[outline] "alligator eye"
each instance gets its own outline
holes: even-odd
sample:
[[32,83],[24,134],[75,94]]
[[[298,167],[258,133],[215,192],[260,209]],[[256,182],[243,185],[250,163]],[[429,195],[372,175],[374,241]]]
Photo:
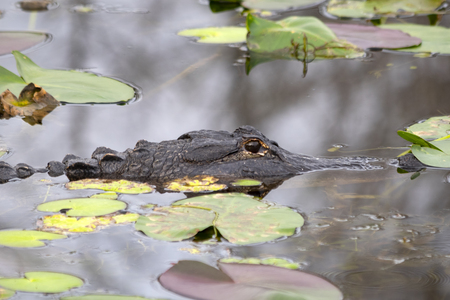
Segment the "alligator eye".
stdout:
[[247,143],[246,143],[244,147],[245,147],[245,151],[246,150],[253,153],[258,153],[261,147],[261,143],[257,141],[251,141]]

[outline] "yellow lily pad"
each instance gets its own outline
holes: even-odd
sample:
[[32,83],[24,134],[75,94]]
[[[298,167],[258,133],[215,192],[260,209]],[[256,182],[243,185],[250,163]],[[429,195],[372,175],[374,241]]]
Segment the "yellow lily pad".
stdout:
[[231,257],[233,258],[228,258],[220,259],[221,264],[222,263],[231,263],[250,264],[254,264],[269,265],[286,268],[289,269],[298,269],[301,265],[298,263],[291,262],[285,259],[279,258],[266,258],[262,259],[256,258],[235,258]]
[[60,215],[44,216],[42,220],[42,225],[40,229],[43,231],[60,232],[92,232],[96,230],[101,227],[109,226],[115,224],[122,224],[135,222],[139,218],[138,214],[127,213],[129,214],[104,217],[81,217],[83,218],[68,217],[64,215]]
[[124,180],[93,179],[84,179],[82,180],[69,182],[66,184],[66,188],[74,190],[75,189],[98,189],[106,191],[113,191],[118,193],[131,194],[151,193],[153,189],[149,184],[145,183],[141,183]]
[[166,189],[170,191],[185,192],[192,192],[197,193],[202,192],[217,191],[222,190],[228,187],[224,184],[214,184],[220,179],[210,176],[196,176],[192,178],[185,177],[187,178],[179,179],[175,180],[167,184]]

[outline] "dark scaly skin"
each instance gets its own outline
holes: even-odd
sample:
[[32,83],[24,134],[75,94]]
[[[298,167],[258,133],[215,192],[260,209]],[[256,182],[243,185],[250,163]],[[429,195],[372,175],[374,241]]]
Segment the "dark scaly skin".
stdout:
[[[97,148],[89,159],[80,158],[73,155],[67,155],[62,162],[50,162],[47,167],[51,176],[57,176],[65,174],[71,180],[76,180],[88,178],[123,179],[154,183],[162,183],[179,178],[190,177],[198,175],[210,175],[218,178],[231,179],[235,178],[276,179],[283,180],[302,173],[316,170],[331,169],[354,169],[359,170],[372,169],[368,158],[360,157],[318,158],[310,156],[292,153],[282,148],[275,142],[265,137],[261,132],[250,126],[242,126],[231,133],[224,131],[203,130],[190,132],[182,135],[178,139],[154,143],[143,140],[139,141],[134,148],[120,152],[104,147]],[[25,178],[23,171],[21,177],[16,170],[4,162],[0,162],[0,183],[16,177]],[[19,164],[24,168],[25,164]]]

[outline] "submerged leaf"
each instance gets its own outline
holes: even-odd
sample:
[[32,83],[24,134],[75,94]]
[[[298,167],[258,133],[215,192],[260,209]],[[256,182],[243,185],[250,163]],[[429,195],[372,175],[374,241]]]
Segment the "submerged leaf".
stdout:
[[38,66],[28,57],[17,51],[13,51],[16,61],[18,70],[22,78],[10,72],[2,67],[0,67],[0,91],[4,91],[8,89],[14,94],[19,94],[23,87],[32,82],[42,87],[55,98],[62,102],[69,103],[113,103],[126,102],[132,99],[135,94],[134,89],[128,85],[117,80],[106,77],[99,76],[95,74],[71,70],[69,71],[44,69]]
[[83,286],[83,281],[79,278],[74,276],[61,273],[47,272],[28,272],[24,274],[26,278],[0,278],[0,286],[13,290],[17,291],[45,293],[59,293],[64,292],[73,288]]
[[300,264],[291,262],[285,259],[279,258],[266,258],[262,259],[254,258],[223,258],[225,259],[220,259],[219,263],[229,263],[250,264],[254,264],[269,265],[290,269],[298,269],[300,266]]
[[134,182],[125,180],[118,180],[96,179],[85,179],[81,180],[68,182],[65,186],[69,189],[100,189],[106,191],[113,191],[118,193],[133,194],[149,193],[153,191],[153,188],[149,184],[143,183]]
[[0,245],[11,247],[22,247],[26,248],[39,247],[45,246],[45,243],[40,240],[48,240],[63,239],[68,238],[64,235],[44,232],[32,230],[6,230],[4,231],[0,231]]
[[222,299],[256,299],[260,300],[281,299],[336,300],[344,298],[341,291],[331,283],[317,276],[299,271],[264,265],[258,265],[223,263],[219,263],[219,270],[200,262],[192,261],[180,261],[160,276],[159,280],[162,286],[171,291],[190,298],[215,300]]
[[409,16],[412,14],[426,14],[434,12],[445,0],[397,0],[393,1],[379,0],[330,0],[326,7],[328,13],[337,17],[358,18],[367,18],[365,19],[378,18],[381,16],[393,17],[405,15]]
[[406,33],[400,30],[385,29],[374,26],[369,26],[353,24],[330,24],[326,24],[336,35],[340,39],[345,40],[363,49],[372,48],[384,48],[388,49],[410,47],[420,45],[422,39],[415,37],[413,37]]
[[439,26],[431,26],[412,24],[386,24],[378,26],[381,28],[400,30],[409,34],[412,36],[420,38],[422,42],[420,46],[406,48],[396,49],[397,51],[408,52],[433,53],[450,54],[450,29],[445,27]]
[[51,35],[46,33],[26,31],[0,31],[0,55],[10,54],[14,50],[22,51],[37,45],[41,45],[51,40]]
[[0,300],[4,300],[8,299],[14,295],[15,293],[16,292],[11,290],[5,289],[0,287]]
[[126,208],[126,203],[121,201],[108,199],[94,198],[76,198],[72,199],[59,200],[45,203],[43,203],[36,208],[40,211],[49,212],[58,212],[62,210],[68,210],[66,213],[67,216],[85,216],[85,217],[106,215]]
[[409,126],[406,130],[422,138],[427,139],[436,139],[448,136],[450,133],[450,116],[436,116],[438,117],[433,117],[426,120],[422,122]]
[[211,27],[207,28],[190,29],[179,31],[177,35],[191,37],[196,37],[198,38],[197,42],[202,43],[210,43],[214,44],[219,43],[227,44],[240,43],[244,43],[246,40],[247,32],[246,28],[242,27]]
[[277,1],[271,0],[245,0],[240,4],[243,6],[250,9],[269,10],[276,10],[299,9],[306,8],[314,6],[320,4],[326,0],[275,0]]
[[146,298],[135,296],[124,296],[120,295],[102,294],[104,295],[98,294],[94,294],[96,295],[75,296],[67,297],[62,297],[61,300],[163,300],[165,299],[150,298]]
[[240,179],[233,182],[232,183],[233,186],[258,186],[262,185],[262,182],[257,180],[251,179]]

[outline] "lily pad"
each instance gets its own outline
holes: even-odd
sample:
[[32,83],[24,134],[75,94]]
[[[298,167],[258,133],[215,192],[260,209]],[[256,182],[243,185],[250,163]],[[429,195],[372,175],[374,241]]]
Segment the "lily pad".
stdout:
[[425,147],[415,144],[411,146],[411,150],[413,154],[418,160],[427,165],[435,167],[450,168],[450,141],[448,140],[441,141],[429,142],[435,146],[442,150],[442,151],[427,147]]
[[69,182],[65,185],[65,187],[72,190],[77,189],[98,189],[106,191],[113,191],[118,193],[131,194],[151,193],[153,189],[149,184],[143,183],[134,182],[125,180],[117,180],[95,179],[85,179],[81,180]]
[[239,179],[233,182],[232,183],[233,186],[259,186],[263,183],[262,182],[257,180],[251,179]]
[[153,214],[146,216],[140,216],[135,225],[136,230],[139,230],[143,232],[148,236],[159,240],[172,241],[179,241],[193,237],[200,231],[212,226],[215,216],[213,212],[207,210],[187,207],[157,207],[153,209]]
[[228,187],[224,184],[215,184],[219,179],[215,178],[211,176],[196,176],[192,178],[186,177],[188,178],[178,179],[171,182],[166,186],[166,190],[172,191],[185,192],[192,192],[197,193],[201,192],[216,191],[222,190]]
[[246,28],[242,27],[210,27],[208,28],[189,29],[178,32],[178,35],[182,36],[193,37],[198,37],[197,42],[201,43],[222,44],[244,43],[246,40],[247,32]]
[[63,239],[68,238],[64,235],[44,232],[32,230],[6,230],[4,231],[0,231],[0,245],[11,247],[20,247],[27,248],[40,247],[45,246],[45,243],[40,240],[48,240]]
[[114,216],[102,217],[83,217],[78,219],[74,217],[68,217],[64,215],[60,215],[44,216],[40,225],[40,230],[44,231],[57,232],[91,232],[95,231],[99,227],[103,227],[112,225],[117,224],[122,224],[136,222],[139,217],[139,214],[128,214]]
[[61,273],[47,272],[25,272],[25,278],[0,278],[0,286],[11,290],[28,292],[49,293],[59,293],[67,291],[73,288],[82,286],[83,282],[80,278],[70,275]]
[[303,225],[304,221],[301,215],[286,207],[275,207],[256,200],[252,197],[245,194],[230,193],[228,194],[218,194],[195,197],[173,203],[172,207],[162,207],[153,209],[155,214],[145,217],[141,217],[136,224],[136,229],[142,231],[147,235],[157,239],[172,241],[179,241],[193,236],[198,232],[213,225],[229,242],[243,245],[270,241],[285,236],[289,236],[295,233],[295,230]]
[[229,263],[250,264],[254,264],[269,265],[290,269],[298,269],[300,266],[300,264],[291,262],[285,259],[279,258],[266,258],[262,259],[254,258],[225,258],[220,260],[221,263]]
[[372,48],[381,48],[390,49],[417,46],[421,44],[422,40],[419,38],[410,36],[410,35],[400,30],[389,29],[385,29],[374,26],[368,26],[352,24],[333,24],[326,24],[336,35],[340,39],[345,40],[363,49]]
[[249,32],[247,39],[247,46],[250,51],[250,60],[247,64],[247,73],[258,64],[269,61],[278,59],[293,60],[298,60],[306,63],[318,59],[352,58],[361,57],[365,55],[364,51],[356,46],[343,40],[339,40],[332,30],[317,18],[313,17],[291,17],[275,22],[256,17],[250,14],[247,17],[247,28]]
[[396,51],[409,52],[450,54],[450,29],[440,26],[431,26],[412,24],[386,24],[378,26],[378,27],[386,29],[391,29],[400,30],[409,34],[412,36],[420,38],[422,42],[420,46],[406,48],[396,49]]
[[13,51],[16,61],[18,70],[20,77],[0,66],[0,91],[4,91],[8,89],[14,94],[18,95],[23,88],[29,83],[33,83],[42,87],[55,98],[61,102],[66,103],[121,103],[130,101],[135,95],[134,89],[128,85],[117,80],[106,77],[99,76],[95,74],[71,70],[67,71],[61,70],[54,70],[44,69],[38,66],[28,57],[17,51]]
[[406,130],[409,132],[421,137],[425,139],[436,139],[444,137],[450,134],[450,116],[439,116],[437,117],[433,117],[426,120],[422,122],[409,126]]
[[326,280],[315,275],[299,271],[264,265],[237,264],[227,263],[218,263],[219,270],[203,263],[194,261],[180,261],[160,276],[159,280],[162,286],[171,291],[190,298],[211,300],[220,299],[256,299],[260,300],[279,299],[335,300],[344,298],[342,292],[335,286]]
[[320,4],[326,0],[275,0],[277,1],[271,0],[245,0],[240,4],[243,6],[250,9],[269,10],[278,10],[299,9],[306,8],[314,6]]
[[36,208],[40,211],[49,212],[59,212],[62,210],[68,210],[65,212],[67,216],[85,216],[85,217],[106,215],[126,208],[126,203],[121,201],[108,199],[94,198],[76,198],[72,199],[59,200],[41,204]]
[[113,295],[105,294],[103,295],[92,295],[78,296],[66,297],[62,297],[61,300],[163,300],[165,299],[150,298],[146,298],[135,296],[131,296]]
[[52,35],[45,33],[40,32],[20,31],[0,31],[0,55],[10,54],[14,50],[22,51],[32,47],[40,46],[51,41]]
[[394,1],[376,0],[367,0],[363,1],[357,0],[330,0],[327,4],[326,9],[329,14],[339,17],[354,18],[360,18],[369,19],[382,17],[393,17],[405,15],[409,16],[412,14],[429,14],[434,12],[445,0],[398,0]]
[[0,288],[0,300],[4,300],[8,299],[14,295],[15,293],[15,291],[10,290],[2,288]]

